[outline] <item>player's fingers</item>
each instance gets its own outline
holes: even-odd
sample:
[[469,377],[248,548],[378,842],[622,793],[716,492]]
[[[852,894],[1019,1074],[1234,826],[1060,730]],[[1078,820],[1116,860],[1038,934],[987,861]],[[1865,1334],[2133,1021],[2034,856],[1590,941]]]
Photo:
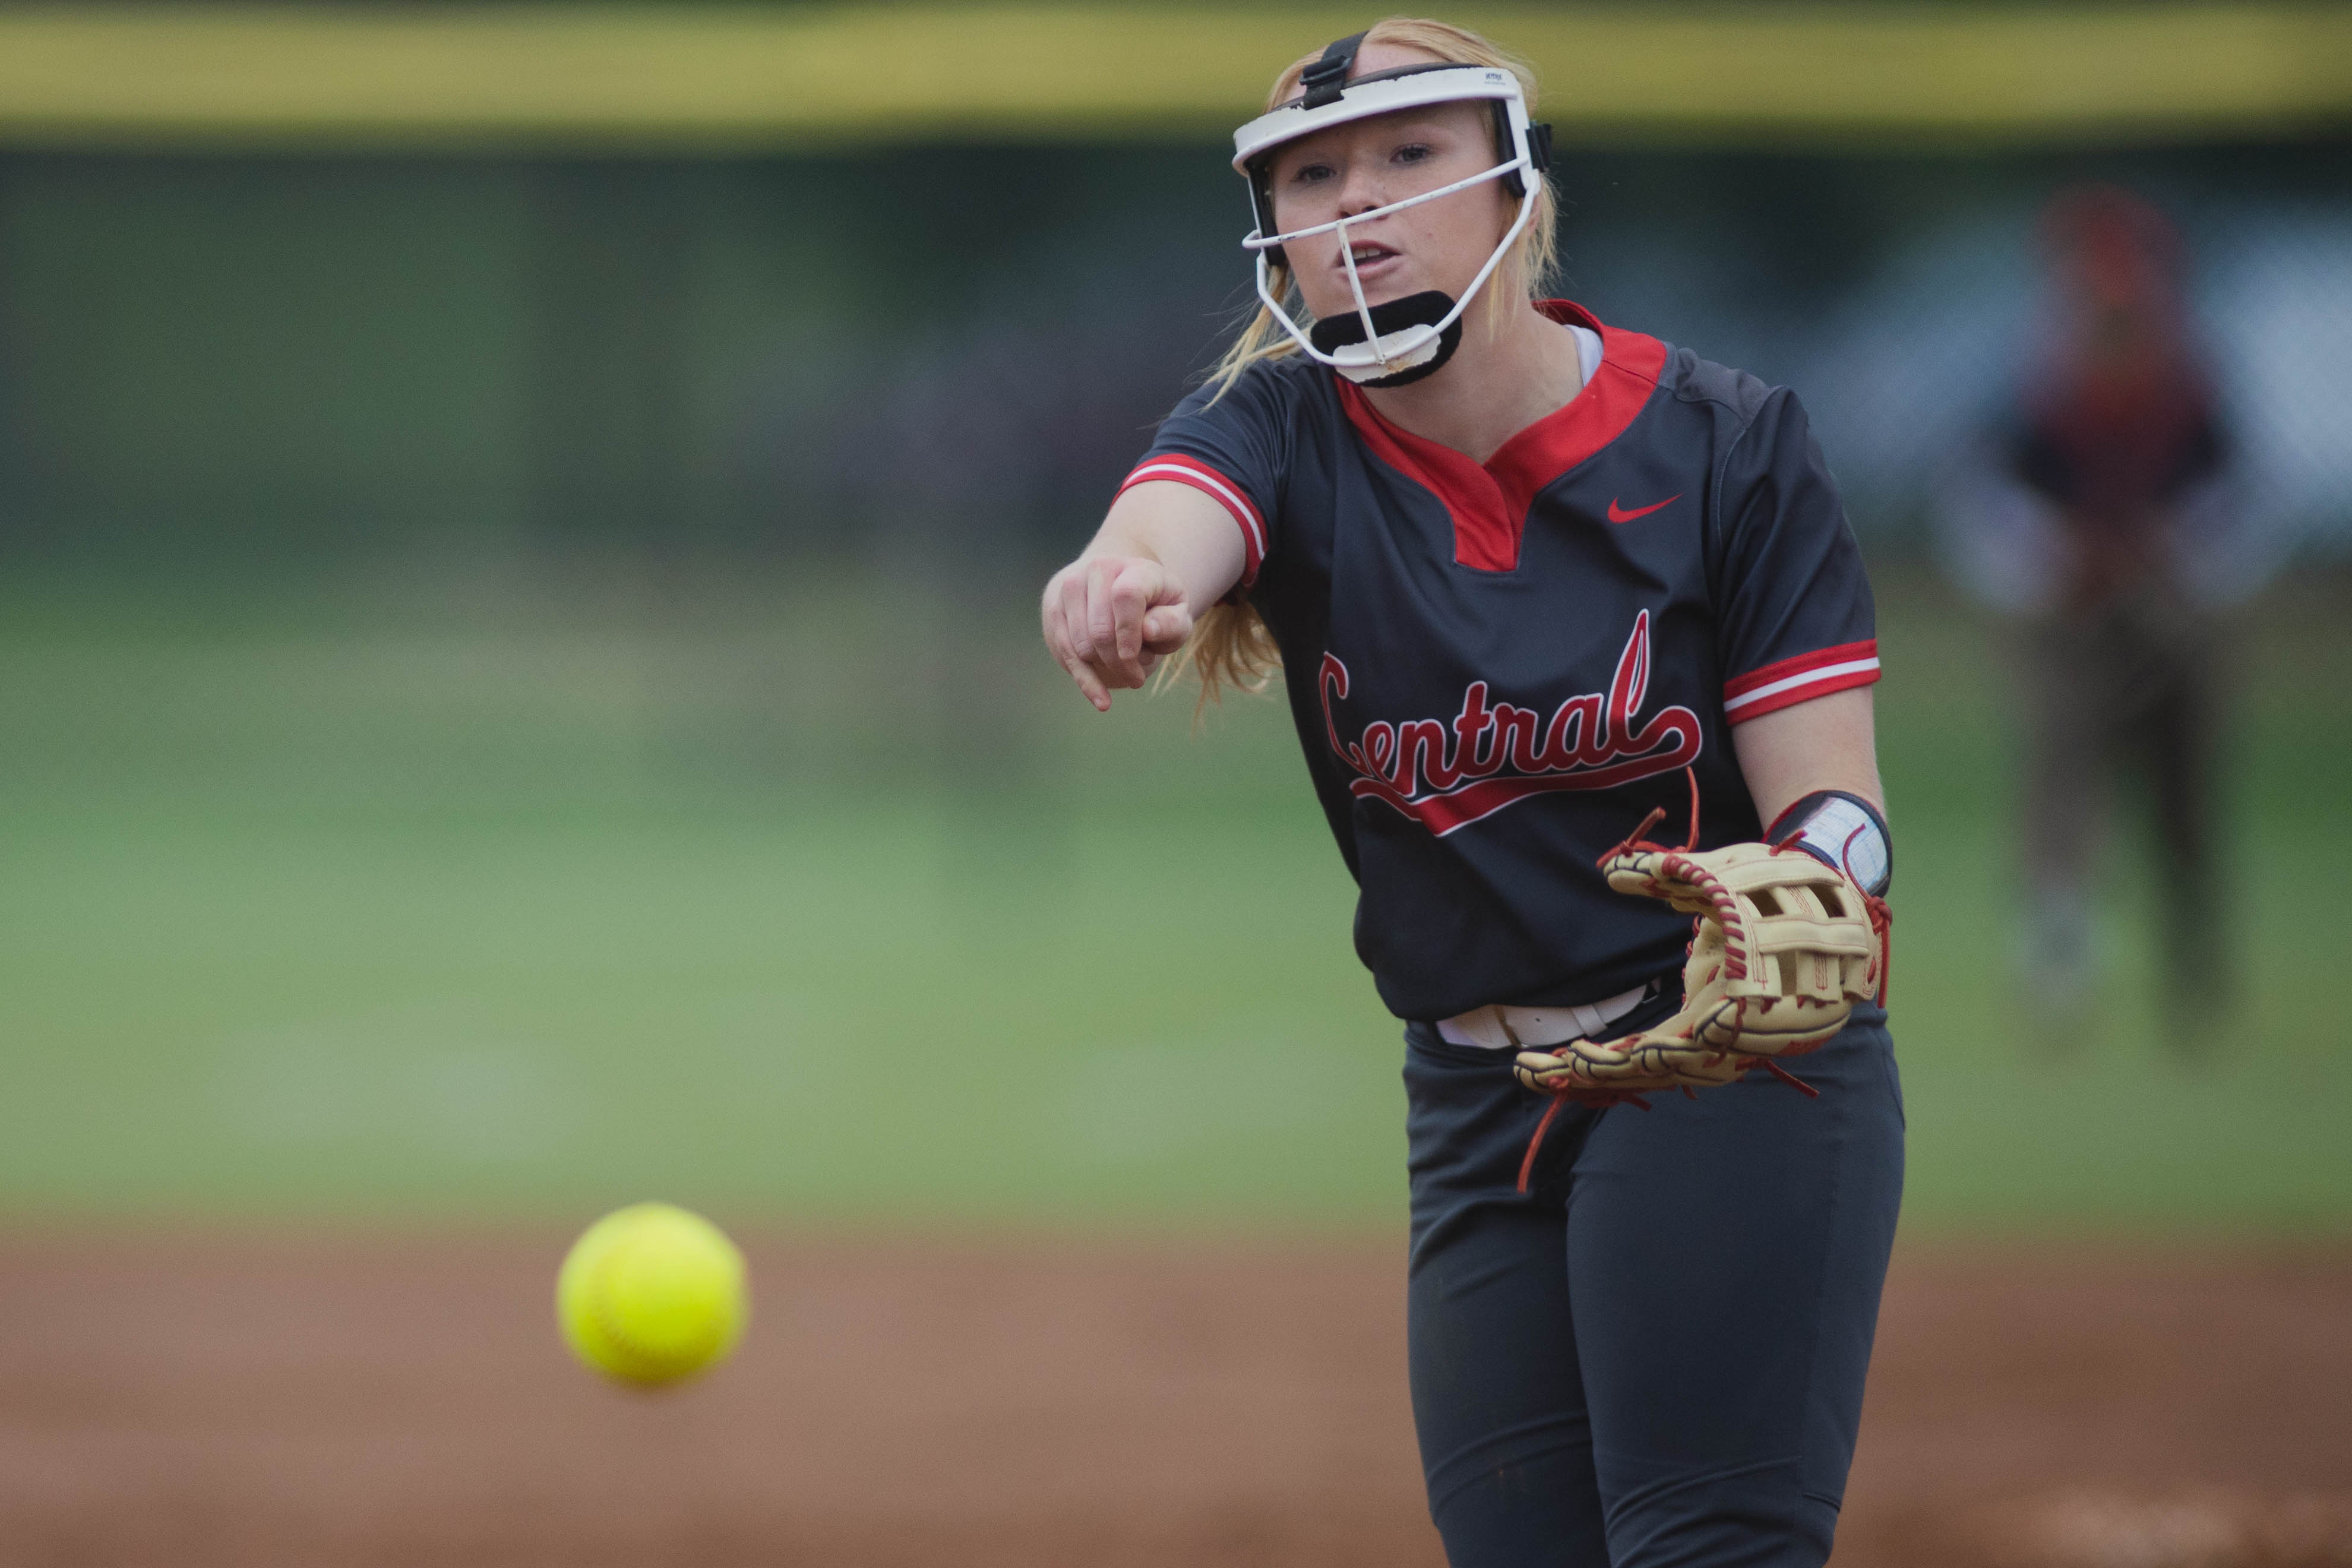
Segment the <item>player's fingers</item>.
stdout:
[[1110,698],[1097,671],[1085,660],[1065,648],[1056,651],[1057,660],[1071,677],[1083,696],[1098,710],[1107,711],[1110,705]]
[[1142,642],[1141,623],[1150,607],[1160,574],[1158,566],[1149,562],[1130,560],[1118,562],[1102,582],[1103,604],[1108,617],[1109,636],[1097,638],[1095,662],[1117,686],[1140,686],[1146,673],[1139,662]]
[[1140,626],[1143,647],[1155,654],[1171,654],[1180,648],[1191,634],[1194,621],[1189,612],[1182,605],[1163,605],[1151,609],[1144,617]]
[[1084,696],[1100,710],[1108,707],[1108,696],[1082,657],[1074,648],[1066,613],[1058,592],[1047,600],[1043,614],[1045,641],[1050,653],[1072,678]]
[[1108,650],[1123,673],[1139,683],[1149,672],[1140,657],[1146,641],[1144,625],[1155,600],[1160,597],[1165,574],[1154,563],[1126,562],[1112,579],[1109,589],[1114,630],[1113,647]]
[[1046,639],[1049,650],[1071,677],[1084,697],[1098,710],[1107,711],[1110,705],[1110,697],[1097,673],[1072,645],[1066,611],[1061,603],[1049,603],[1045,610]]
[[1070,638],[1064,608],[1062,584],[1058,579],[1048,585],[1041,605],[1041,629],[1045,645],[1057,661],[1065,661],[1070,650]]
[[1086,661],[1073,656],[1063,659],[1066,669],[1069,672],[1083,696],[1099,711],[1108,711],[1111,706],[1111,697],[1096,669]]
[[1112,578],[1108,586],[1113,632],[1113,656],[1122,661],[1131,660],[1141,648],[1141,626],[1149,604],[1147,573],[1137,563],[1127,563]]
[[1157,655],[1148,656],[1139,652],[1134,658],[1105,662],[1098,659],[1095,667],[1108,686],[1121,689],[1139,689],[1146,684],[1158,658]]
[[1086,584],[1086,630],[1088,658],[1099,665],[1117,658],[1117,632],[1114,591],[1120,563],[1098,560],[1088,563]]
[[1063,614],[1070,651],[1080,659],[1090,660],[1095,657],[1096,647],[1091,629],[1089,608],[1094,563],[1088,563],[1070,574],[1063,584]]
[[1142,685],[1143,674],[1131,662],[1118,659],[1113,642],[1089,636],[1083,661],[1093,678],[1105,690],[1132,689]]

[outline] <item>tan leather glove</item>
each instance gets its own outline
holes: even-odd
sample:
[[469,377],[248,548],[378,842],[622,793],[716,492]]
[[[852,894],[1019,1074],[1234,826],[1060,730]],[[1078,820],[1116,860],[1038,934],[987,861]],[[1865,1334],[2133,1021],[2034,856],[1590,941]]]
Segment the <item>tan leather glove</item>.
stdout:
[[1613,890],[1661,899],[1698,918],[1685,972],[1685,1006],[1654,1028],[1604,1043],[1580,1039],[1517,1055],[1517,1076],[1530,1089],[1581,1100],[1612,1100],[1654,1090],[1730,1083],[1768,1060],[1816,1049],[1843,1028],[1853,1005],[1882,994],[1887,919],[1883,902],[1867,898],[1845,877],[1801,850],[1745,842],[1709,851],[1666,849],[1644,843],[1624,846],[1601,864]]

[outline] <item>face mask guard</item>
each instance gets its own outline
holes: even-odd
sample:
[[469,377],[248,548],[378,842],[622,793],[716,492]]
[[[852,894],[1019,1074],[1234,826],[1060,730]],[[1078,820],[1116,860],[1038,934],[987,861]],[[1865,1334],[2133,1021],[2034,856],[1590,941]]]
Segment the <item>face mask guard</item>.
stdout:
[[[1236,131],[1234,167],[1248,180],[1256,226],[1242,243],[1254,253],[1257,295],[1302,352],[1360,384],[1395,385],[1433,373],[1452,354],[1463,313],[1531,220],[1549,150],[1549,126],[1529,124],[1519,83],[1509,70],[1475,65],[1420,64],[1347,80],[1363,34],[1335,42],[1302,76],[1303,94]],[[1268,164],[1277,148],[1337,124],[1433,104],[1482,100],[1492,105],[1498,160],[1493,167],[1443,186],[1359,215],[1293,231],[1275,233]],[[1432,289],[1375,309],[1366,300],[1352,257],[1349,229],[1491,180],[1500,180],[1519,204],[1515,219],[1458,301]],[[1320,323],[1312,336],[1301,329],[1271,291],[1270,266],[1283,261],[1285,243],[1336,232],[1356,307],[1354,320]],[[1352,343],[1336,339],[1359,327],[1362,336]]]

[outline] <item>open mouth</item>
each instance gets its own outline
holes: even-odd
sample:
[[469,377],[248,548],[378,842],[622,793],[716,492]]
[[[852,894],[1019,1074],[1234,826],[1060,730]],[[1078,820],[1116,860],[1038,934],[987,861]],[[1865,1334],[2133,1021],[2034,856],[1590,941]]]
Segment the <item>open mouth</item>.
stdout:
[[1349,247],[1349,257],[1359,270],[1400,255],[1391,248],[1375,242],[1356,242]]

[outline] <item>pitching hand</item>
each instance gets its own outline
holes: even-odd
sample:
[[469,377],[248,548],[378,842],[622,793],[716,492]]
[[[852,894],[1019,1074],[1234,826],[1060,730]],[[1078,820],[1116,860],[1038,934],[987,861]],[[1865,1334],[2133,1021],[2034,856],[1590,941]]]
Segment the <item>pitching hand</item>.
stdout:
[[1140,688],[1162,658],[1180,649],[1193,627],[1183,586],[1160,563],[1146,557],[1103,554],[1080,558],[1056,573],[1047,584],[1042,605],[1043,630],[1048,648],[1072,677],[1083,695],[1100,711],[1111,708],[1111,689]]

